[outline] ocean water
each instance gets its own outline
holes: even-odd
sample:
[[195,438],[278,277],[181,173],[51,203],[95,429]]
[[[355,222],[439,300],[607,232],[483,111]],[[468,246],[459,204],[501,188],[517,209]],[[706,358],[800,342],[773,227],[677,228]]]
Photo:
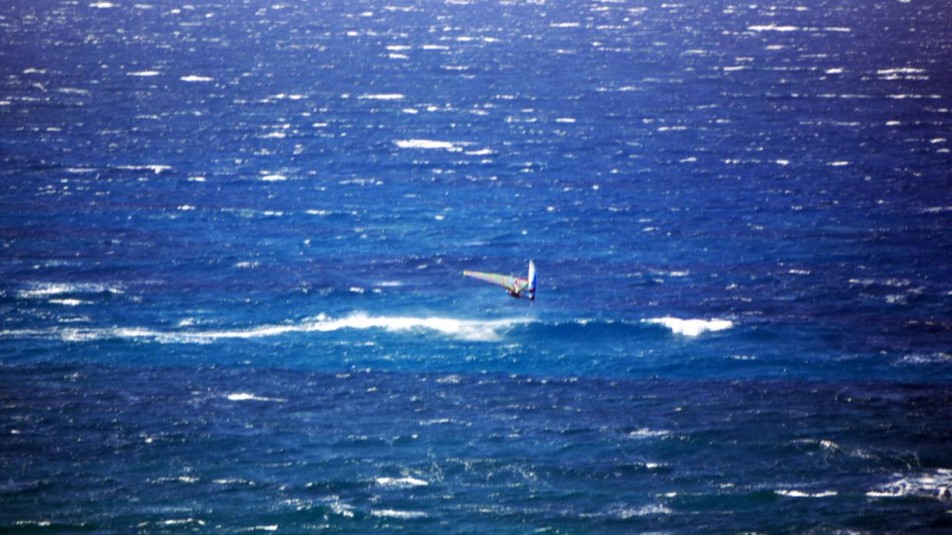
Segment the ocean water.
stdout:
[[[8,0],[0,15],[0,533],[318,532],[499,533],[941,533],[952,529],[952,205],[952,7],[939,0],[776,0],[764,3],[583,0],[141,1]],[[510,299],[502,289],[461,276],[463,269],[523,274],[531,258],[540,269],[537,301]]]

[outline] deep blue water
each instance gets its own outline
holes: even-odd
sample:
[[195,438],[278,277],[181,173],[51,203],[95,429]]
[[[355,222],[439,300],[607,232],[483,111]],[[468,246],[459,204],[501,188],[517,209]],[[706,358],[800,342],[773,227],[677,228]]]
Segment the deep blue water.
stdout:
[[[155,2],[11,0],[0,12],[0,532],[403,532],[444,533],[942,532],[952,525],[952,146],[952,8],[938,0],[662,3],[627,0]],[[533,304],[461,275],[464,269],[522,274],[530,258],[539,266],[539,294]]]

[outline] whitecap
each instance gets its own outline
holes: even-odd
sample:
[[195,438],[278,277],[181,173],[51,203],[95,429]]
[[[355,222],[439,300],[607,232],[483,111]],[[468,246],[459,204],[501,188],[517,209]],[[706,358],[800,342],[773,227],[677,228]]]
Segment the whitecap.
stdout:
[[419,425],[423,426],[444,425],[453,423],[452,419],[446,418],[438,418],[436,419],[424,420],[419,422]]
[[788,32],[799,31],[801,28],[794,26],[790,25],[780,26],[772,23],[768,25],[753,25],[748,27],[748,31],[759,32],[765,32],[769,31],[780,32]]
[[777,495],[794,498],[821,498],[837,496],[838,495],[837,491],[823,491],[815,493],[810,493],[792,489],[780,489],[774,491]]
[[358,100],[372,100],[391,101],[402,100],[406,97],[402,94],[396,93],[385,93],[381,94],[365,94],[358,96]]
[[349,518],[353,518],[355,516],[353,511],[354,507],[351,505],[341,501],[338,496],[331,496],[325,501],[333,513]]
[[52,524],[52,522],[48,520],[19,520],[14,523],[17,527],[23,526],[50,527]]
[[154,480],[150,480],[150,482],[155,483],[173,483],[175,482],[189,484],[194,484],[198,482],[199,478],[193,476],[184,475],[180,476],[171,476],[161,477]]
[[181,526],[192,525],[205,526],[206,522],[200,519],[190,518],[184,519],[172,519],[160,521],[159,520],[158,524],[164,526]]
[[65,283],[43,282],[41,283],[33,283],[29,287],[18,292],[17,297],[23,299],[40,298],[44,298],[67,294],[94,294],[105,293],[120,294],[123,292],[118,288],[103,284],[97,283]]
[[609,512],[611,516],[624,520],[648,516],[665,515],[672,514],[673,511],[664,505],[656,504],[650,504],[639,507],[616,507]]
[[924,69],[912,67],[900,67],[896,68],[881,69],[877,70],[877,75],[882,76],[887,76],[903,74],[923,74],[927,71]]
[[212,77],[197,75],[187,75],[181,77],[180,80],[186,82],[209,82],[214,81]]
[[126,76],[141,77],[154,77],[159,75],[160,73],[159,71],[149,70],[139,71],[125,73],[128,75]]
[[418,519],[427,517],[427,513],[416,511],[401,511],[390,509],[385,509],[379,510],[375,509],[370,512],[371,516],[383,518],[404,519]]
[[424,480],[408,476],[408,477],[397,478],[385,477],[378,477],[375,481],[378,486],[392,488],[407,488],[428,486],[430,483]]
[[440,377],[435,381],[439,384],[461,384],[462,380],[461,376],[454,374],[442,377]]
[[282,403],[287,401],[279,398],[271,398],[259,396],[250,393],[240,392],[238,393],[232,393],[227,395],[226,398],[230,401],[246,401],[269,402],[277,402]]
[[928,364],[943,364],[952,363],[952,353],[942,352],[928,354],[918,353],[904,355],[900,360],[902,363],[915,365]]
[[115,168],[122,170],[138,171],[147,170],[154,172],[152,174],[160,174],[173,168],[169,165],[159,164],[145,164],[141,165],[120,165]]
[[496,320],[467,320],[442,317],[374,316],[359,313],[336,320],[322,315],[295,323],[263,325],[241,329],[210,331],[183,331],[179,330],[163,331],[138,327],[116,327],[96,329],[61,328],[46,330],[12,330],[2,332],[6,336],[35,338],[55,338],[66,341],[79,342],[107,339],[123,339],[148,340],[160,343],[213,343],[220,340],[237,339],[254,339],[302,333],[327,333],[345,330],[365,330],[378,329],[390,332],[423,332],[430,331],[464,341],[484,342],[499,341],[504,331],[516,325],[532,322],[527,318],[516,318]]
[[734,323],[729,320],[717,319],[706,320],[702,319],[682,319],[671,317],[661,317],[642,320],[643,323],[656,324],[662,325],[666,327],[676,334],[694,337],[709,331],[714,332],[732,328]]
[[459,152],[463,150],[455,143],[446,141],[419,139],[408,139],[406,140],[397,140],[393,142],[401,149],[445,150],[452,152]]
[[53,299],[49,300],[49,304],[55,304],[65,306],[77,306],[90,303],[89,302],[77,299]]
[[757,360],[756,356],[749,355],[735,354],[728,357],[734,360],[745,361],[750,361]]
[[940,468],[930,473],[925,473],[912,476],[903,477],[870,490],[866,493],[866,497],[877,498],[899,498],[912,496],[917,497],[937,499],[941,501],[952,501],[952,469],[944,469]]
[[639,439],[653,438],[657,438],[664,437],[670,435],[670,431],[664,430],[655,430],[647,428],[641,428],[633,431],[629,433],[629,437]]

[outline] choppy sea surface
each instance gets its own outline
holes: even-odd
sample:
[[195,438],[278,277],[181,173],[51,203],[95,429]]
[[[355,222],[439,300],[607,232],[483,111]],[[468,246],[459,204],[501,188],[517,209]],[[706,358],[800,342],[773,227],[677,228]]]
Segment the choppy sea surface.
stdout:
[[[0,533],[316,532],[503,533],[941,533],[952,529],[952,9],[941,0],[778,0],[762,3],[595,0],[132,1],[8,0],[0,15]],[[509,299],[504,290],[461,276],[463,269],[523,274],[530,258],[540,269],[537,301]]]

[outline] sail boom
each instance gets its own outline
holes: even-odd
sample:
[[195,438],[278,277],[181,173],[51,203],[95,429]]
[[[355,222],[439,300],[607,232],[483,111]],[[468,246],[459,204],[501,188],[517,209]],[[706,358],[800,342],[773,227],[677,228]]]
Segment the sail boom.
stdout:
[[463,271],[464,276],[474,278],[486,282],[500,286],[512,291],[518,291],[521,286],[520,279],[516,278],[516,277],[493,273],[469,271]]
[[505,288],[510,296],[517,298],[525,297],[531,300],[535,300],[536,282],[536,272],[534,263],[530,261],[527,279],[510,275],[505,275],[494,273],[471,271],[462,271],[464,276],[473,278]]

